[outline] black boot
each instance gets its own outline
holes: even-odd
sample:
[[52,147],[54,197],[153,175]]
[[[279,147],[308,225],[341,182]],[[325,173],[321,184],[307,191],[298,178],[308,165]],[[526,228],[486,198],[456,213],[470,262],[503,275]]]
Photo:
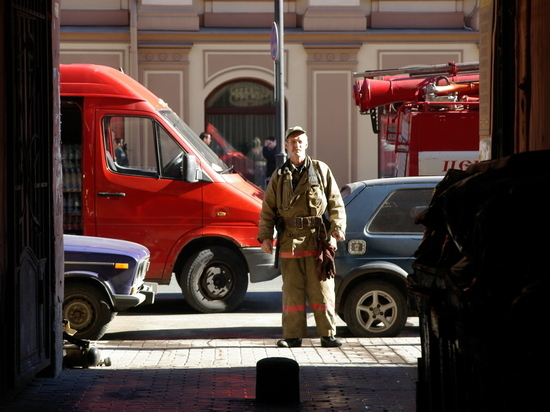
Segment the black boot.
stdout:
[[332,336],[328,336],[330,337],[321,337],[321,346],[324,347],[340,347],[342,344],[342,342],[338,339]]
[[295,347],[301,347],[302,343],[302,338],[291,338],[287,339],[282,339],[277,342],[277,346],[280,347],[288,348]]

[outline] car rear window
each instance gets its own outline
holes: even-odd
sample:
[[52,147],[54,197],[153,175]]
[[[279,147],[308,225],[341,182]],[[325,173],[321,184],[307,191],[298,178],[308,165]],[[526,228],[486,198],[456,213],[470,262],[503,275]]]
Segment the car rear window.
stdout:
[[381,205],[371,220],[367,228],[368,232],[376,234],[397,234],[422,233],[425,228],[421,225],[414,224],[416,216],[426,209],[430,203],[433,192],[432,188],[425,189],[402,189],[392,192]]

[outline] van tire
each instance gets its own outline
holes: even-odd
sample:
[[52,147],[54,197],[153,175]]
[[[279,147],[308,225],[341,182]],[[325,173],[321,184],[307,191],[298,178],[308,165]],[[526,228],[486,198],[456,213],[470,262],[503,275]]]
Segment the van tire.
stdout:
[[[346,299],[344,309],[344,318],[347,325],[354,336],[361,337],[393,337],[398,335],[405,326],[408,314],[407,299],[399,289],[391,283],[383,281],[371,281],[362,282],[355,286]],[[383,316],[384,322],[380,321]]]
[[203,313],[230,312],[237,308],[244,298],[248,287],[248,276],[247,267],[242,257],[235,252],[225,247],[214,246],[194,253],[185,263],[178,279],[181,288],[185,299],[196,310]]
[[74,336],[80,339],[97,340],[101,338],[105,333],[109,324],[115,316],[117,312],[112,311],[104,292],[92,284],[80,282],[70,282],[65,285],[63,307],[63,318],[69,320],[71,328],[76,329],[77,333]]

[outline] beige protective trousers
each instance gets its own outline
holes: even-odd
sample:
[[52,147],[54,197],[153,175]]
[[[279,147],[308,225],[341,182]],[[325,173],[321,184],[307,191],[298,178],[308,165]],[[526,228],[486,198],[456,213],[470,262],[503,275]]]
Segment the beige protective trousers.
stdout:
[[281,263],[282,281],[283,279],[282,294],[283,307],[282,314],[283,338],[286,339],[307,337],[307,317],[306,307],[307,301],[312,310],[316,324],[317,331],[320,336],[336,336],[334,278],[326,281],[319,281],[317,275],[317,261],[314,255],[297,258],[282,258]]

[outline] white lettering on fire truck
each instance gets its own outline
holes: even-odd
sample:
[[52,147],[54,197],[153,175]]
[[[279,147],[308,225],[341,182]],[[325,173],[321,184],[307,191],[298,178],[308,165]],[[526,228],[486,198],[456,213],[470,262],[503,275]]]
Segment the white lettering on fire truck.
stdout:
[[419,175],[444,175],[451,169],[466,170],[467,167],[474,163],[479,162],[479,151],[451,151],[449,152],[418,152],[419,170]]

